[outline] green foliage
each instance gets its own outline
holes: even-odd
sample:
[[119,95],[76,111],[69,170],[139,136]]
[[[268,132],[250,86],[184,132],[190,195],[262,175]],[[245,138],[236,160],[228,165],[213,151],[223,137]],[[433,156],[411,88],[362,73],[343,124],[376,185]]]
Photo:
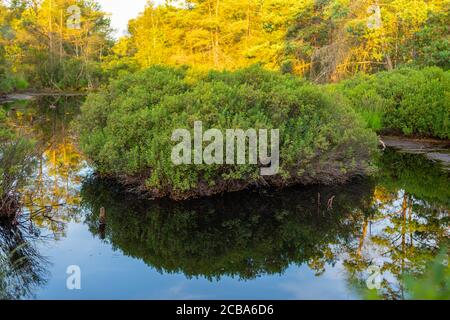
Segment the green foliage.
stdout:
[[26,79],[25,79],[21,77],[16,77],[15,80],[15,88],[18,90],[23,90],[28,88],[29,84]]
[[147,67],[157,64],[174,65],[187,65],[200,69],[225,69],[232,70],[245,67],[259,62],[267,68],[278,69],[283,47],[284,38],[290,22],[298,11],[305,5],[301,2],[294,0],[267,0],[263,2],[226,0],[185,0],[183,5],[170,1],[160,4],[149,3],[142,14],[129,22],[129,36],[123,38],[119,46],[127,48],[127,55],[136,59],[140,66]]
[[105,58],[101,65],[102,79],[101,77],[102,82],[106,82],[107,83],[112,80],[116,79],[128,73],[136,72],[139,68],[136,61],[134,59],[127,57],[123,57],[112,55]]
[[[317,82],[333,82],[360,73],[372,73],[385,70],[391,70],[402,65],[429,66],[439,66],[447,70],[449,63],[449,17],[448,2],[437,0],[417,0],[412,3],[408,0],[385,0],[379,4],[364,0],[323,0],[319,1],[304,1],[294,21],[291,22],[284,43],[284,58],[291,58],[304,67],[298,71]],[[377,16],[370,6],[376,6],[380,11],[380,24],[374,28],[369,27],[368,22]]]
[[23,90],[27,88],[28,86],[28,82],[24,79],[25,78],[12,76],[11,74],[4,74],[0,79],[0,94],[4,94],[12,92],[16,90]]
[[450,137],[449,119],[450,115],[450,71],[445,71],[436,67],[430,67],[419,70],[408,68],[404,68],[389,72],[381,72],[370,76],[362,75],[335,85],[335,90],[343,93],[351,102],[354,108],[366,119],[368,126],[376,130],[382,129],[400,132],[406,135],[415,135],[435,137],[445,139]]
[[[69,19],[68,7],[74,4],[73,0],[57,0],[27,1],[21,0],[7,4],[0,3],[0,46],[6,53],[6,62],[35,88],[73,89],[96,88],[104,81],[115,77],[120,73],[159,64],[175,66],[187,65],[198,70],[234,70],[258,63],[267,68],[287,73],[307,76],[317,83],[333,82],[361,72],[370,73],[396,68],[403,65],[449,67],[449,26],[448,3],[440,0],[416,0],[412,6],[407,0],[386,0],[382,7],[380,28],[370,28],[367,23],[372,17],[371,4],[364,0],[304,0],[268,0],[262,1],[207,0],[166,1],[160,4],[148,3],[141,15],[129,21],[128,34],[114,43],[111,37],[110,20],[102,11],[98,1],[84,0],[75,1],[82,11],[82,22],[79,29],[68,28],[64,22]],[[0,93],[15,89],[2,76],[1,68],[4,63],[0,56]],[[379,117],[370,114],[363,115],[375,129],[379,126]]]
[[[343,182],[355,176],[367,173],[370,169],[370,160],[376,148],[376,137],[370,130],[365,129],[354,112],[336,95],[325,95],[322,89],[290,76],[268,71],[255,67],[233,72],[212,72],[205,76],[189,77],[187,69],[174,69],[166,67],[154,67],[112,82],[108,88],[99,93],[89,95],[82,109],[82,115],[79,122],[81,147],[94,162],[100,173],[136,179],[157,196],[170,196],[174,198],[184,198],[241,189],[262,184],[282,187],[290,184],[327,183]],[[194,121],[203,121],[203,130],[216,128],[222,131],[229,129],[280,129],[280,174],[261,179],[258,166],[254,165],[174,165],[171,160],[171,149],[176,144],[170,141],[174,129],[183,128],[193,131]]]
[[0,94],[5,94],[10,92],[13,91],[13,88],[11,79],[6,77],[2,77],[0,80]]
[[437,66],[446,70],[450,70],[450,43],[448,35],[450,31],[449,12],[447,9],[446,11],[437,13],[432,13],[423,28],[417,32],[409,47],[415,54],[414,60],[410,63],[415,65],[430,66]]
[[[97,87],[103,79],[101,64],[103,57],[108,54],[112,44],[110,22],[96,1],[86,0],[79,0],[75,2],[71,0],[44,0],[35,2],[21,1],[15,1],[7,6],[0,3],[0,50],[4,52],[4,61],[2,61],[0,52],[0,91],[10,91],[23,88],[25,82],[19,81],[14,87],[9,83],[3,83],[1,69],[4,64],[16,73],[23,75],[34,88],[44,88],[74,90]],[[75,3],[82,11],[80,28],[71,28],[65,23],[69,20],[71,13],[66,10]]]
[[[15,90],[22,90],[28,88],[28,82],[23,78],[12,74],[10,64],[7,60],[5,55],[4,48],[0,47],[0,95],[6,94],[14,91]],[[1,32],[0,35],[1,38]]]
[[281,73],[286,74],[292,74],[294,70],[294,62],[292,60],[288,59],[288,60],[283,61],[280,68]]
[[71,57],[73,58],[66,58],[58,62],[43,61],[36,66],[34,76],[32,80],[35,87],[65,89],[79,90],[95,86],[95,87],[99,86],[102,79],[102,72],[100,68],[100,63],[91,61],[87,62],[79,58]]
[[157,64],[174,65],[187,65],[201,69],[234,70],[258,63],[270,69],[307,76],[317,82],[336,81],[360,72],[371,73],[394,68],[406,64],[425,66],[437,65],[445,68],[448,64],[448,25],[448,4],[440,0],[416,0],[413,5],[407,0],[385,0],[380,6],[381,15],[379,27],[372,28],[367,25],[374,17],[370,6],[379,5],[363,0],[307,0],[303,1],[281,0],[250,1],[220,0],[186,0],[181,7],[178,2],[168,1],[160,5],[149,4],[140,16],[129,22],[129,34],[120,40],[117,46],[127,57],[134,58],[142,68]]
[[12,136],[12,132],[11,131],[7,125],[6,120],[7,122],[7,115],[4,109],[2,108],[0,108],[0,141],[4,141]]

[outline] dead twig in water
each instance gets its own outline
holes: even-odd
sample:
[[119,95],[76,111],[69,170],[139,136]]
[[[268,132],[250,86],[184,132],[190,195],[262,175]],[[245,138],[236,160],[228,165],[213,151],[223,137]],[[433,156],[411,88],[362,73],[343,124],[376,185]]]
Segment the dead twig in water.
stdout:
[[334,195],[328,200],[327,205],[327,210],[332,210],[333,208],[333,201],[335,197]]

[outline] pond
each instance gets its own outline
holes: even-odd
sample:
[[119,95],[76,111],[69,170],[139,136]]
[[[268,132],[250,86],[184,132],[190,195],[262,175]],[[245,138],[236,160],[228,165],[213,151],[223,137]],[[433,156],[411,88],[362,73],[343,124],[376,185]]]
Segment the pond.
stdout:
[[[179,202],[165,200],[149,201],[124,192],[117,184],[98,178],[77,147],[77,141],[71,125],[79,110],[80,98],[47,97],[5,105],[16,126],[32,134],[39,143],[35,169],[22,193],[24,206],[22,222],[16,227],[0,226],[0,253],[15,250],[9,259],[25,259],[26,264],[8,274],[0,287],[5,298],[18,299],[363,299],[367,282],[376,271],[384,298],[407,299],[408,293],[400,280],[404,274],[420,274],[449,239],[450,172],[420,154],[401,153],[388,148],[379,159],[380,170],[376,177],[362,179],[343,186],[298,188],[269,192],[243,192],[207,199]],[[81,290],[71,290],[67,288],[69,266],[78,266],[81,272]],[[100,211],[106,214],[106,224],[100,224]]]

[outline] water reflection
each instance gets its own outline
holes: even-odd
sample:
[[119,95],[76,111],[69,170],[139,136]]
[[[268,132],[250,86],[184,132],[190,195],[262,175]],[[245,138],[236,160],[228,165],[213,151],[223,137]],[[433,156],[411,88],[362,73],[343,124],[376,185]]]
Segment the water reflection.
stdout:
[[[298,188],[272,193],[247,192],[188,202],[146,201],[122,192],[121,188],[110,181],[105,181],[89,175],[90,168],[76,147],[76,138],[69,125],[78,112],[79,100],[73,98],[49,97],[43,99],[15,104],[9,107],[9,113],[16,126],[33,135],[38,142],[35,169],[22,193],[25,206],[23,215],[17,226],[0,226],[0,294],[7,298],[28,297],[54,275],[46,274],[50,264],[41,256],[46,254],[45,249],[37,250],[36,241],[45,238],[56,243],[63,242],[74,235],[67,234],[68,223],[79,226],[86,225],[96,239],[76,239],[69,243],[102,241],[124,255],[122,259],[137,258],[159,271],[162,278],[168,273],[182,274],[189,278],[205,278],[218,284],[228,276],[248,281],[274,274],[282,274],[290,266],[308,266],[318,277],[333,267],[348,285],[349,291],[359,291],[361,298],[365,296],[368,268],[374,265],[380,267],[383,279],[381,293],[386,298],[408,298],[401,280],[405,273],[421,274],[427,264],[449,240],[449,212],[450,203],[449,172],[420,155],[401,153],[387,150],[380,159],[378,176],[345,186]],[[100,223],[100,211],[106,214],[106,224]],[[17,267],[17,260],[25,262],[21,268]]]
[[[206,200],[198,200],[185,203],[167,202],[151,202],[141,201],[125,196],[109,184],[93,179],[84,184],[81,191],[82,205],[89,213],[86,218],[92,232],[106,238],[114,247],[119,248],[127,255],[143,259],[146,263],[164,272],[182,272],[188,276],[203,276],[209,279],[219,279],[223,276],[237,276],[243,279],[251,279],[265,274],[280,273],[291,263],[301,264],[307,263],[320,274],[325,262],[332,263],[336,258],[330,254],[331,245],[344,245],[350,241],[359,228],[360,215],[364,215],[365,207],[369,204],[373,186],[369,184],[359,184],[343,188],[316,189],[307,191],[291,190],[269,196],[249,193],[242,193]],[[99,229],[98,217],[101,207],[105,208],[107,222],[105,230]]]
[[48,274],[47,269],[49,263],[36,248],[36,241],[42,241],[39,237],[41,233],[30,224],[21,222],[13,225],[2,221],[0,224],[0,300],[5,299],[16,299],[29,298],[33,297],[36,290],[47,282]]
[[367,277],[367,269],[371,264],[380,267],[383,277],[381,293],[384,298],[395,299],[405,299],[407,295],[401,281],[406,273],[418,275],[424,272],[427,263],[433,259],[442,247],[448,247],[449,241],[449,203],[450,199],[449,178],[448,172],[442,170],[440,166],[427,160],[423,156],[396,152],[388,149],[380,160],[380,173],[377,179],[377,186],[374,192],[370,215],[364,221],[359,241],[346,249],[348,255],[344,260],[350,281],[359,288],[364,288]]
[[[427,264],[445,244],[449,237],[448,190],[449,176],[436,165],[419,156],[387,151],[380,161],[380,173],[379,178],[339,187],[292,189],[272,194],[244,193],[232,194],[221,197],[180,203],[174,202],[147,202],[122,193],[120,188],[111,183],[93,178],[84,183],[81,191],[83,208],[87,211],[86,221],[92,233],[103,239],[128,256],[138,258],[163,273],[182,273],[189,277],[198,276],[217,281],[224,276],[235,276],[241,279],[249,279],[275,273],[281,273],[291,264],[299,265],[306,264],[320,276],[327,266],[342,263],[349,286],[364,295],[369,266],[379,266],[383,280],[380,292],[385,298],[398,299],[408,297],[400,281],[406,273],[421,274]],[[107,227],[99,225],[99,213],[103,207],[106,213]]]
[[65,235],[64,225],[71,220],[80,221],[81,217],[78,209],[80,201],[79,190],[87,165],[76,146],[76,139],[74,134],[70,129],[69,125],[73,119],[79,112],[80,98],[51,96],[13,104],[10,111],[10,116],[14,121],[15,125],[23,131],[28,132],[38,143],[36,149],[36,168],[29,178],[29,182],[22,192],[22,200],[25,205],[24,211],[30,215],[37,226],[49,229],[57,238]]
[[66,223],[75,219],[80,221],[79,202],[79,188],[81,184],[81,170],[87,166],[75,146],[73,135],[68,129],[68,124],[79,111],[79,99],[56,97],[46,97],[30,101],[21,101],[6,105],[8,113],[15,129],[26,135],[31,136],[37,143],[34,153],[35,159],[29,164],[33,166],[32,172],[27,178],[26,186],[21,191],[21,201],[24,205],[19,216],[12,221],[4,220],[0,222],[0,299],[17,299],[33,297],[35,291],[47,283],[49,262],[37,248],[37,244],[46,241],[61,239],[65,234]]

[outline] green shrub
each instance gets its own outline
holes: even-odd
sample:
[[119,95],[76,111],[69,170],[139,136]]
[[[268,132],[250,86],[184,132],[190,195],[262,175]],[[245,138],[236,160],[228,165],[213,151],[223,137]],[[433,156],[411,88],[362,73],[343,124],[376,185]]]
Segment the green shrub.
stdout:
[[405,68],[389,72],[382,72],[369,76],[359,76],[334,86],[336,91],[342,92],[351,102],[354,108],[362,115],[369,127],[378,131],[382,129],[401,132],[405,135],[414,135],[435,137],[445,139],[450,137],[449,121],[450,111],[450,71],[444,71],[436,67],[431,67],[420,70]]
[[13,84],[10,78],[5,77],[1,77],[3,78],[0,78],[0,95],[8,93],[12,91],[13,91]]
[[4,141],[12,136],[12,132],[7,125],[6,120],[7,122],[7,115],[3,108],[0,108],[0,142],[2,142]]
[[28,83],[24,78],[20,77],[16,77],[15,80],[15,88],[19,90],[23,90],[28,88],[29,84]]
[[75,57],[66,57],[59,61],[52,61],[41,55],[42,62],[27,74],[27,78],[34,88],[51,88],[61,90],[82,90],[88,88],[95,88],[100,86],[106,76],[100,62],[90,61],[87,62],[83,59]]
[[23,90],[27,88],[28,86],[28,82],[24,79],[20,77],[15,77],[8,75],[2,75],[4,76],[0,76],[0,94],[6,94],[14,91],[15,90]]
[[282,62],[280,68],[281,73],[286,74],[293,74],[294,68],[294,64],[293,60],[289,59]]
[[[81,147],[93,161],[100,173],[121,177],[145,187],[154,196],[168,196],[178,199],[208,195],[263,185],[281,187],[293,184],[323,183],[328,184],[347,181],[353,176],[365,174],[370,170],[370,161],[377,144],[375,135],[363,125],[352,109],[344,104],[339,95],[326,95],[322,89],[292,76],[266,71],[256,66],[235,72],[213,72],[195,79],[187,76],[188,70],[156,66],[122,78],[113,82],[102,92],[89,95],[83,107],[79,123]],[[171,151],[175,143],[170,140],[174,129],[183,128],[192,131],[195,121],[203,121],[203,131],[212,128],[225,129],[280,129],[280,169],[278,175],[261,177],[258,165],[174,165],[171,160]]]

